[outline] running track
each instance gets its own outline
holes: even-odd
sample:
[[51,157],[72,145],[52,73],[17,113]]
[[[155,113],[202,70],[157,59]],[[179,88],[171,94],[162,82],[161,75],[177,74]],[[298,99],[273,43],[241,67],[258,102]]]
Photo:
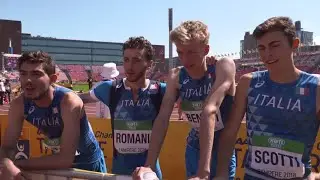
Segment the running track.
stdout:
[[[95,103],[89,103],[91,104],[86,104],[85,106],[86,112],[89,117],[95,117],[96,112],[96,108]],[[0,105],[0,115],[4,115],[8,114],[9,106],[9,104],[3,104],[5,105]],[[171,116],[171,120],[178,120],[178,113],[177,108],[174,108],[173,112]]]

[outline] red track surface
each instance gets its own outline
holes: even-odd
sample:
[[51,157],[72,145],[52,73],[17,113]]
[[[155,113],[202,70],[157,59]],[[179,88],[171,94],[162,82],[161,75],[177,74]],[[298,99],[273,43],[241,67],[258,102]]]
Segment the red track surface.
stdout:
[[[92,104],[86,104],[85,106],[86,112],[89,117],[95,117],[96,113],[96,107],[94,103],[90,103]],[[9,106],[9,104],[3,104],[5,105],[0,105],[0,115],[6,114],[4,115],[8,114]],[[173,112],[171,116],[171,120],[178,120],[178,113],[177,108],[174,108]]]

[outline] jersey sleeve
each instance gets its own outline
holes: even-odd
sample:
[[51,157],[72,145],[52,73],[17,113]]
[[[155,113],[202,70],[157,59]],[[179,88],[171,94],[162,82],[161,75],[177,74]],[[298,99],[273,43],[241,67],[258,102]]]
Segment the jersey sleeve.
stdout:
[[104,81],[100,83],[90,91],[90,96],[93,98],[102,102],[106,105],[109,106],[110,102],[110,93],[112,86],[112,81]]

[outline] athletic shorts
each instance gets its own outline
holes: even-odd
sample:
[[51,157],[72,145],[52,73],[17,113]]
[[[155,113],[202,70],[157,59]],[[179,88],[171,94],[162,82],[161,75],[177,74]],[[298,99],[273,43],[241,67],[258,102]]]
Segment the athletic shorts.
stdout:
[[[200,158],[200,150],[197,148],[192,147],[191,145],[187,144],[187,145],[185,153],[185,161],[187,177],[195,176],[197,172],[198,168],[198,162]],[[232,180],[234,179],[236,172],[236,158],[234,153],[230,161],[229,168],[229,179]],[[212,180],[215,176],[216,172],[217,160],[217,153],[213,151],[212,156],[211,166],[210,173],[210,180]]]
[[74,168],[90,171],[98,172],[103,173],[107,173],[107,169],[104,157],[103,156],[101,157],[97,160],[93,162],[89,163],[78,163],[73,166],[73,168]]

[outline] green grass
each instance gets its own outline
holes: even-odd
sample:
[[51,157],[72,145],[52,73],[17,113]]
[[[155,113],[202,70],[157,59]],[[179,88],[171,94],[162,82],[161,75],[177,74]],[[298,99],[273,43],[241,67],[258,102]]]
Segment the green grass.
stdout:
[[73,89],[74,91],[78,91],[82,90],[84,92],[88,92],[89,91],[89,87],[88,84],[75,84],[73,85]]

